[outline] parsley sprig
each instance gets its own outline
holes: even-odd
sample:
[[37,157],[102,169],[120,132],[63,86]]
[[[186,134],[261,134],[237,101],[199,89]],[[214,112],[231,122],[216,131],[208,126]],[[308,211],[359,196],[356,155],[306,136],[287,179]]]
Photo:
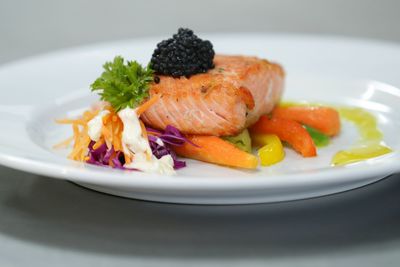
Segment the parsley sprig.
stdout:
[[114,58],[113,62],[107,62],[103,65],[104,71],[99,78],[97,78],[91,86],[92,91],[97,91],[101,97],[101,100],[109,102],[117,112],[118,111],[127,107],[134,108],[141,104],[145,99],[149,97],[149,85],[153,80],[153,71],[149,66],[145,67],[141,66],[137,61],[127,61],[126,64],[121,56],[118,56]]

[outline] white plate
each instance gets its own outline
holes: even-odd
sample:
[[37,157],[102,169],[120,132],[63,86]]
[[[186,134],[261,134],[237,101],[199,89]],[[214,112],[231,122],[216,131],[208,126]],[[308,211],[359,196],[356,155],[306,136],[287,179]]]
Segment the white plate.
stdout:
[[376,115],[386,143],[396,151],[381,157],[343,167],[330,167],[330,161],[333,154],[355,142],[357,134],[353,126],[345,123],[341,135],[333,140],[331,145],[320,150],[317,158],[304,159],[289,149],[285,161],[270,168],[261,168],[255,172],[237,170],[189,160],[187,168],[178,171],[178,175],[171,177],[135,172],[115,170],[69,161],[65,156],[67,151],[54,151],[51,146],[70,134],[70,127],[55,124],[53,119],[76,115],[98,98],[89,93],[89,85],[102,71],[101,64],[117,55],[122,55],[128,59],[136,59],[144,63],[148,62],[155,44],[164,37],[119,42],[90,46],[51,53],[5,65],[0,68],[0,163],[10,167],[55,178],[67,179],[96,190],[122,196],[155,201],[200,204],[232,204],[283,201],[314,197],[344,191],[371,183],[400,170],[399,158],[400,140],[400,115],[397,111],[400,104],[400,46],[381,42],[328,37],[285,35],[234,34],[230,35],[201,35],[213,41],[217,53],[256,55],[282,63],[287,72],[287,84],[284,99],[305,100],[333,104],[363,107]]

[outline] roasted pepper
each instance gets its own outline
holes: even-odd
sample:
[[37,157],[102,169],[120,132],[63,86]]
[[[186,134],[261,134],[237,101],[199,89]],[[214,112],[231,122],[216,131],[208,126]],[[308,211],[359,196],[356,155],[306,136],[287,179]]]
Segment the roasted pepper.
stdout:
[[285,155],[282,144],[278,136],[273,134],[253,134],[252,139],[253,143],[257,146],[263,146],[258,150],[258,154],[262,166],[269,166],[275,164],[279,162],[283,159]]
[[340,131],[341,126],[339,113],[335,109],[328,107],[304,106],[291,106],[289,107],[278,107],[274,109],[273,113],[273,117],[284,119],[297,121],[298,122],[312,127],[320,132],[325,134],[331,136],[337,135]]
[[254,125],[249,128],[251,135],[260,134],[276,134],[280,140],[288,142],[294,149],[300,153],[305,157],[313,157],[317,155],[316,147],[312,139],[306,129],[299,123],[295,121],[291,120],[277,118],[273,118],[269,119],[267,116],[263,115]]

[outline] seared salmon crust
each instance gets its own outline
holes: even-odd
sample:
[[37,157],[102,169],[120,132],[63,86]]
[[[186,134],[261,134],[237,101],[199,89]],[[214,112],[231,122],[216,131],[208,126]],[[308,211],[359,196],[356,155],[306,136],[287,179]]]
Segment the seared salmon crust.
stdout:
[[223,136],[235,135],[256,122],[261,115],[269,113],[278,102],[283,92],[285,74],[281,66],[256,57],[234,56],[216,55],[214,59],[215,68],[203,74],[194,75],[189,78],[174,78],[170,76],[159,76],[159,83],[153,83],[150,88],[150,97],[158,93],[161,99],[141,116],[145,124],[158,129],[164,129],[168,124],[178,128],[183,134],[189,134]]

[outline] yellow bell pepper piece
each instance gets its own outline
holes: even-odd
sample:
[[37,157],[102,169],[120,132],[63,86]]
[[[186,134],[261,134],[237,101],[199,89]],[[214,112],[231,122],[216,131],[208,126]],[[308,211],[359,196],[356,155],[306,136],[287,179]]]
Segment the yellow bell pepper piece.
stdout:
[[252,140],[256,146],[263,146],[258,150],[258,154],[262,166],[269,166],[277,163],[283,160],[285,153],[281,142],[278,136],[273,134],[256,134],[252,136]]

